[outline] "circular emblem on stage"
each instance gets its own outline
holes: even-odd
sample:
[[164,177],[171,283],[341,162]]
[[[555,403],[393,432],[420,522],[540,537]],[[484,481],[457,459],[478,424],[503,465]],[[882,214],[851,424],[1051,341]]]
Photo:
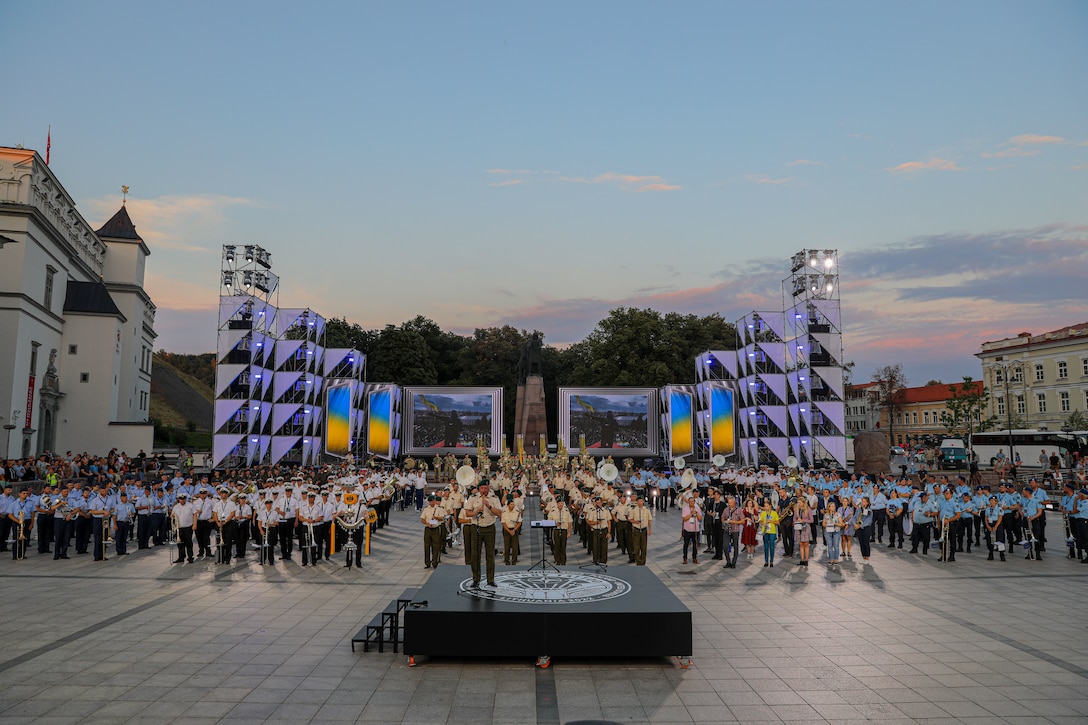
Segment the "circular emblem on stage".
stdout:
[[495,586],[485,586],[478,589],[472,587],[472,579],[464,579],[459,586],[461,591],[475,598],[525,604],[572,604],[594,602],[623,596],[631,590],[631,585],[624,580],[603,574],[565,571],[509,571],[496,573]]

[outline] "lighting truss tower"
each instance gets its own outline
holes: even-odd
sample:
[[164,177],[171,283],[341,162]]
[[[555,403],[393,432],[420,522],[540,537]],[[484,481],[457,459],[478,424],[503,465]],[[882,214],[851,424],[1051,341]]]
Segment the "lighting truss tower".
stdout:
[[846,466],[843,354],[839,290],[839,262],[837,250],[807,249],[792,256],[790,275],[783,282],[784,335],[786,354],[785,369],[788,386],[787,393],[789,453],[796,456],[801,466],[828,465]]
[[277,334],[278,277],[272,272],[271,253],[256,245],[223,245],[221,258],[213,448],[214,465],[250,466],[266,462],[271,439],[270,420],[272,397],[272,356]]

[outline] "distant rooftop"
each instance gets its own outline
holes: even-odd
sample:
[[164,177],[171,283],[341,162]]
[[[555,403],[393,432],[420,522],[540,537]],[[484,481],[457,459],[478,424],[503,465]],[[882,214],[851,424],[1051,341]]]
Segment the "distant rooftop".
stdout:
[[1016,336],[995,341],[982,342],[981,349],[982,353],[1028,348],[1034,345],[1039,345],[1088,336],[1088,322],[1086,322],[1064,327],[1038,335],[1032,335],[1028,332],[1023,332]]
[[124,204],[96,233],[100,238],[123,239],[127,239],[139,241],[143,241],[137,232]]

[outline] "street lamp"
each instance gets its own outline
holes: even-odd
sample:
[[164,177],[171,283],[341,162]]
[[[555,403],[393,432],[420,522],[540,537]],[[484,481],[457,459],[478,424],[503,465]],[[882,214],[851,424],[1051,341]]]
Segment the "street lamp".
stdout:
[[13,411],[12,418],[12,422],[3,426],[3,427],[6,432],[6,440],[4,452],[4,458],[8,457],[10,453],[10,441],[11,431],[17,427],[16,423],[22,412],[20,409],[16,411]]
[[1015,457],[1013,440],[1012,413],[1012,403],[1009,385],[1011,374],[1014,369],[1018,369],[1022,370],[1023,364],[1023,360],[1004,361],[995,361],[987,364],[986,367],[993,371],[999,371],[1002,375],[1005,391],[1004,397],[1007,416],[1007,424],[1009,452],[1009,461],[1010,465],[1014,465]]

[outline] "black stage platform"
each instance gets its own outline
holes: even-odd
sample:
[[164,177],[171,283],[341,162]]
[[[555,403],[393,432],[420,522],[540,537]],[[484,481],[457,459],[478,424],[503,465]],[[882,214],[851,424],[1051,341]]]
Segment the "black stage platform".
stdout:
[[[504,566],[496,568],[496,588],[486,587],[472,594],[470,567],[441,564],[419,591],[404,614],[404,652],[409,655],[507,657],[651,657],[690,656],[692,652],[692,612],[648,569],[634,566],[615,567],[606,574],[569,567],[546,571]],[[426,601],[424,608],[413,606]]]

